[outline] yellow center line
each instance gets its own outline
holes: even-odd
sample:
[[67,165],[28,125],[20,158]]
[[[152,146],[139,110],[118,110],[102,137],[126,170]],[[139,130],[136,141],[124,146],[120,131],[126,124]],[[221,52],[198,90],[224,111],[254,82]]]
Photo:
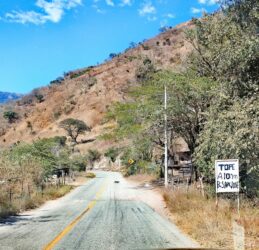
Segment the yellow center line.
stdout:
[[90,202],[85,210],[76,218],[67,226],[65,227],[63,231],[59,233],[56,237],[43,248],[43,250],[52,250],[61,239],[67,234],[71,231],[84,215],[96,205],[97,201],[101,196],[105,190],[107,183],[106,183],[104,184],[103,184],[99,191],[96,194],[95,199]]

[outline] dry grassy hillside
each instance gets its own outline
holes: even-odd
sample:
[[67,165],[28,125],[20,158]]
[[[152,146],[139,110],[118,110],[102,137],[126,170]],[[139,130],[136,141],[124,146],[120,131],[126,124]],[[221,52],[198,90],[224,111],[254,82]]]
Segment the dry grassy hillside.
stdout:
[[[103,118],[106,111],[113,102],[120,101],[126,98],[125,91],[130,84],[134,84],[136,71],[147,57],[159,68],[166,68],[180,71],[188,53],[191,49],[190,45],[184,38],[184,30],[191,27],[191,23],[185,23],[160,34],[156,37],[140,44],[136,47],[128,50],[105,63],[95,67],[91,67],[75,71],[66,76],[64,81],[60,84],[53,84],[43,88],[36,90],[19,101],[8,104],[0,107],[0,143],[1,147],[8,146],[18,141],[25,141],[29,142],[38,138],[51,137],[58,135],[64,135],[64,131],[58,127],[58,123],[62,120],[69,117],[80,119],[84,121],[92,127],[92,131],[80,138],[83,139],[96,138],[106,126],[112,126],[112,124],[103,124]],[[2,117],[3,110],[15,110],[19,115],[19,119],[16,123],[9,125]],[[100,150],[109,146],[107,142],[97,141],[88,144],[80,145],[80,149],[83,151],[90,147],[96,147]],[[41,102],[35,98],[35,94],[42,94],[45,100]]]

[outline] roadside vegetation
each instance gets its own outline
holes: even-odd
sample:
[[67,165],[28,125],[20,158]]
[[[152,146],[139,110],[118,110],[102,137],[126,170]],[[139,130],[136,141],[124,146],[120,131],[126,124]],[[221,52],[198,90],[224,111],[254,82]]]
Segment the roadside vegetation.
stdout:
[[[27,209],[31,209],[39,206],[47,200],[59,198],[69,192],[73,187],[71,185],[80,171],[85,172],[87,168],[90,164],[87,157],[82,155],[73,155],[73,148],[66,143],[67,137],[57,137],[52,138],[40,139],[31,144],[21,143],[17,143],[10,148],[0,152],[0,217],[5,217]],[[93,178],[96,176],[92,173],[85,173],[84,178]],[[91,159],[91,164],[93,164],[93,159]]]

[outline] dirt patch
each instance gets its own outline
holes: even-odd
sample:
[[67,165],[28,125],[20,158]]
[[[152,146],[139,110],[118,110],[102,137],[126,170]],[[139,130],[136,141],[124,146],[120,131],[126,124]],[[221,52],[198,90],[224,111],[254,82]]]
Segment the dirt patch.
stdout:
[[156,179],[156,176],[152,175],[144,174],[137,174],[139,175],[134,175],[127,177],[127,180],[133,182],[138,183],[136,184],[141,184],[150,183]]

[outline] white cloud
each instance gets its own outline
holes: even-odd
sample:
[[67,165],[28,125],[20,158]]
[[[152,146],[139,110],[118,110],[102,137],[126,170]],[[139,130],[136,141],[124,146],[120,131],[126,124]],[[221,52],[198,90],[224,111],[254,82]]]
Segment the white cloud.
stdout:
[[[106,12],[106,11],[98,6],[99,5],[93,4],[92,6],[96,11],[97,13],[101,14],[105,14]],[[95,2],[98,2],[98,0],[95,0]]]
[[121,0],[120,6],[131,6],[133,1],[134,0]]
[[114,7],[113,6],[115,5],[113,1],[111,0],[105,0],[107,5]]
[[205,10],[207,9],[202,8],[198,8],[192,7],[191,10],[192,13],[195,14],[199,14],[207,11]]
[[5,19],[11,22],[22,23],[22,24],[29,23],[33,23],[37,25],[40,24],[42,24],[46,21],[42,19],[42,14],[32,11],[23,12],[13,11],[9,13],[6,13],[5,15]]
[[167,13],[169,14],[165,14],[164,17],[171,19],[175,18],[175,15],[171,13]]
[[156,13],[156,9],[151,2],[147,2],[143,4],[142,8],[138,10],[140,15],[143,16],[150,15],[154,15]]
[[217,4],[219,1],[217,0],[198,0],[198,1],[200,4],[213,5]]
[[65,10],[69,10],[78,6],[82,4],[82,0],[55,0],[51,1],[41,0],[37,0],[35,5],[41,10],[37,12],[35,11],[13,11],[5,14],[5,19],[10,22],[22,23],[23,24],[28,23],[32,23],[37,25],[39,24],[43,24],[49,21],[56,23],[58,23],[62,18],[65,12]]

